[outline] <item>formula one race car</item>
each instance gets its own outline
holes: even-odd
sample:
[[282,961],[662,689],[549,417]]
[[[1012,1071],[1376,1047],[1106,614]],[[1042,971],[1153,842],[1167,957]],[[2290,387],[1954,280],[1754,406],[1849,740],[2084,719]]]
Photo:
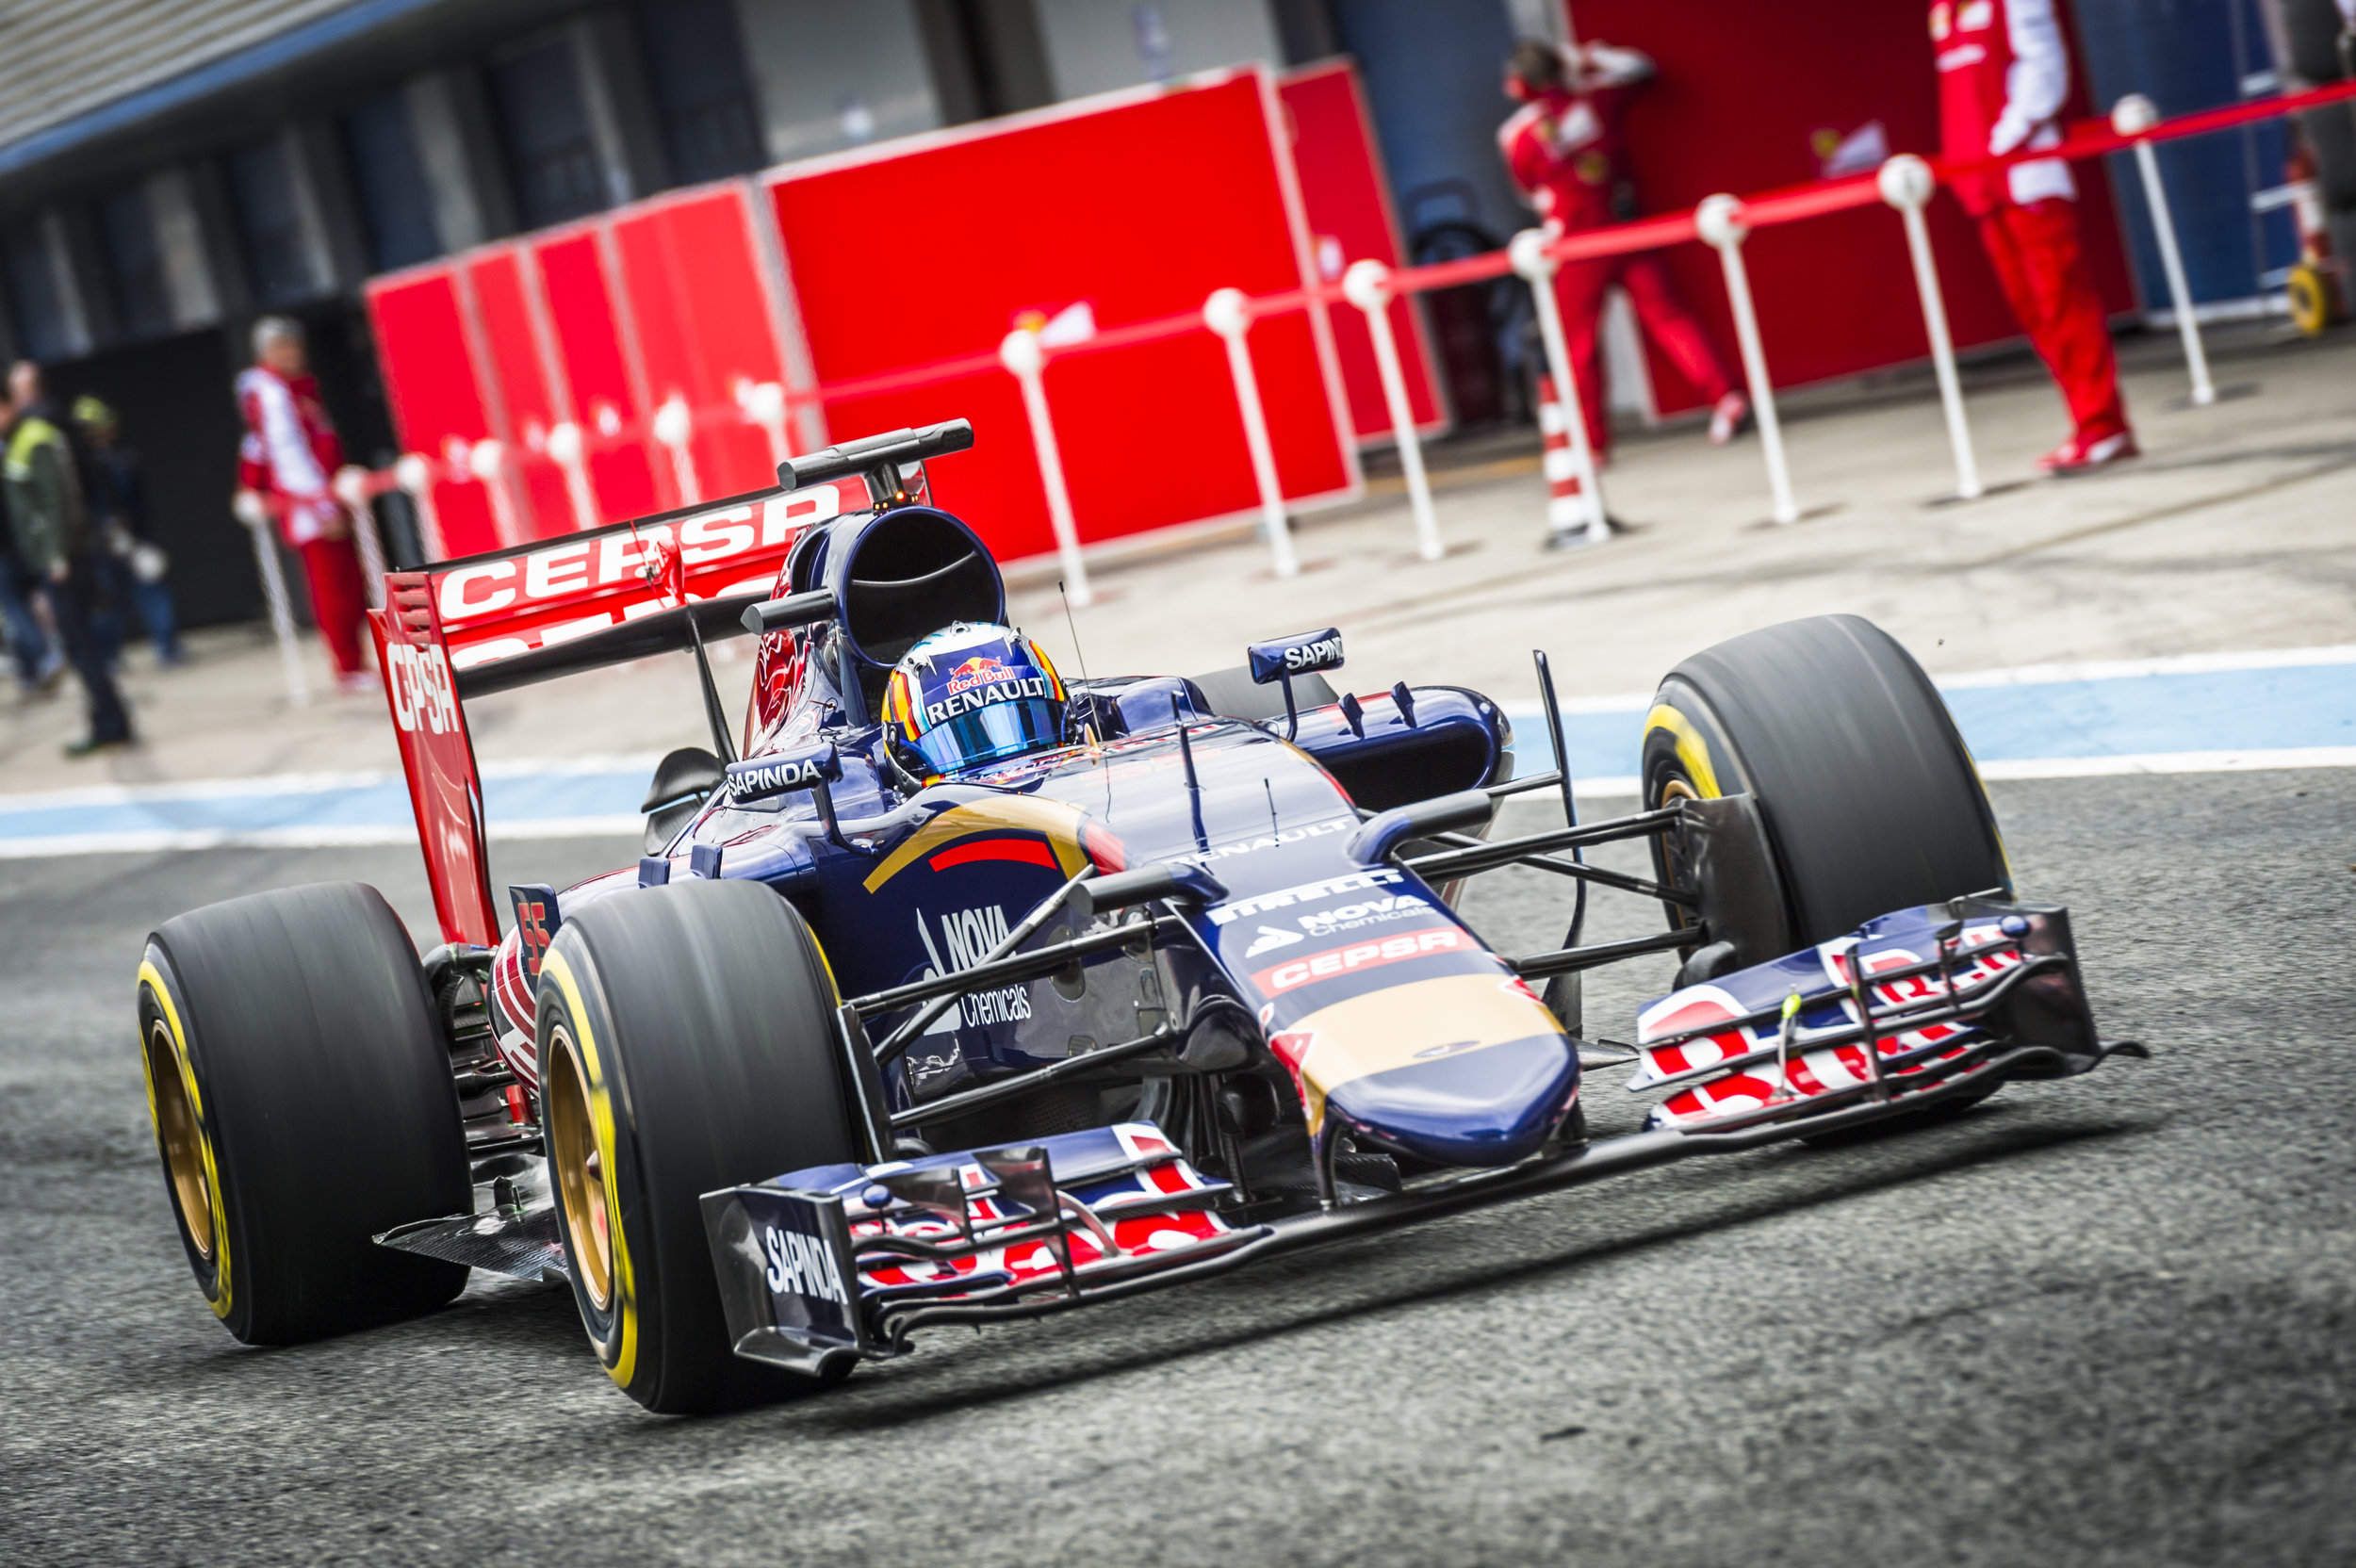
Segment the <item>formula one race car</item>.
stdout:
[[[1330,629],[1252,645],[1245,666],[1205,676],[1067,680],[1006,618],[1002,577],[977,534],[929,500],[924,460],[972,445],[963,421],[851,442],[782,465],[780,489],[394,576],[375,630],[445,943],[423,956],[375,890],[347,883],[257,893],[177,917],[154,932],[139,974],[150,1106],[186,1251],[213,1311],[240,1341],[285,1343],[424,1312],[453,1298],[473,1267],[568,1285],[607,1372],[648,1409],[682,1412],[827,1383],[933,1325],[1022,1318],[1209,1276],[1272,1253],[1690,1156],[1954,1111],[2012,1080],[2083,1073],[2108,1054],[2084,998],[2066,910],[2016,900],[1990,806],[1939,696],[1898,643],[1852,616],[1802,620],[1737,637],[1679,665],[1644,721],[1642,811],[1579,823],[1543,654],[1546,767],[1516,776],[1510,727],[1494,699],[1442,685],[1335,696],[1342,639]],[[648,792],[644,859],[568,890],[515,886],[504,937],[486,876],[481,794],[461,699],[667,649],[694,654],[713,745],[665,757]],[[1635,1021],[1630,1087],[1660,1095],[1644,1132],[1589,1141],[1582,1078],[1581,971],[1640,955],[1681,955],[1674,990]],[[1514,865],[1568,882],[1567,936],[1550,952],[1497,954],[1451,907],[1464,879]],[[703,644],[741,629],[760,637],[749,714],[731,734]],[[1657,901],[1665,928],[1630,940],[1581,940],[1591,888]],[[1488,840],[1501,800],[1541,791],[1559,802],[1563,826]],[[1619,840],[1651,846],[1649,878],[1586,863],[1585,849]]]

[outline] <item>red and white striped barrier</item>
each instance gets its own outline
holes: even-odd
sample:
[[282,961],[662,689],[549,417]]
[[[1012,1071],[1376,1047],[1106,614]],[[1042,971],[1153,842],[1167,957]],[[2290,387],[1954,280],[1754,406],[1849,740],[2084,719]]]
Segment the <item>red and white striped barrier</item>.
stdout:
[[1609,522],[1598,522],[1601,509],[1589,506],[1581,487],[1573,439],[1569,411],[1556,396],[1554,377],[1544,372],[1537,379],[1537,416],[1542,438],[1542,470],[1548,488],[1546,521],[1553,537],[1562,538],[1579,531],[1587,543],[1602,543],[1610,537]]

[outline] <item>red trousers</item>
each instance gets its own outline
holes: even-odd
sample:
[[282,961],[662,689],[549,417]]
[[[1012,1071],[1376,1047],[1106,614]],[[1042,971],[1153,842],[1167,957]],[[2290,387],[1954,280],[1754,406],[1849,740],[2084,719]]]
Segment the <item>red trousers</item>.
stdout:
[[315,539],[297,547],[304,567],[314,621],[340,677],[366,672],[368,666],[363,650],[363,617],[368,607],[355,545],[349,539]]
[[1608,451],[1610,439],[1600,360],[1599,329],[1607,290],[1615,281],[1626,289],[1639,325],[1709,403],[1714,403],[1733,387],[1731,380],[1700,321],[1683,305],[1659,259],[1646,253],[1564,263],[1556,275],[1555,286],[1568,352],[1576,377],[1590,444],[1599,459]]
[[1977,219],[1980,237],[2012,309],[2058,385],[2081,440],[2102,440],[2129,429],[2118,384],[2116,362],[2103,310],[2084,260],[2073,203],[2054,197],[2025,205],[2007,204]]

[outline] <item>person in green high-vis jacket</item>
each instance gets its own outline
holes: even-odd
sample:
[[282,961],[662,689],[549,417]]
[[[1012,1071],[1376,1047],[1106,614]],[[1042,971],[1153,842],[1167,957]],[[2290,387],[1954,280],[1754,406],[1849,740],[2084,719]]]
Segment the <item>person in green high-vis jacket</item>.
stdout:
[[47,598],[65,648],[85,691],[90,725],[89,735],[66,745],[68,756],[79,756],[127,743],[133,739],[128,715],[90,626],[97,589],[92,536],[71,450],[60,429],[0,393],[0,430],[5,432],[4,482],[8,520],[18,559]]

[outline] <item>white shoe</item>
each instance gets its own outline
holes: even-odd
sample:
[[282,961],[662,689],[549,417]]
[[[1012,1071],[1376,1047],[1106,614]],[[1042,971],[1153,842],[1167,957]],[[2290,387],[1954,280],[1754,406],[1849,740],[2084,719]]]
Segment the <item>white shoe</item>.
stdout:
[[1731,441],[1749,422],[1751,407],[1747,395],[1740,390],[1730,390],[1713,404],[1708,437],[1712,445],[1723,446]]

